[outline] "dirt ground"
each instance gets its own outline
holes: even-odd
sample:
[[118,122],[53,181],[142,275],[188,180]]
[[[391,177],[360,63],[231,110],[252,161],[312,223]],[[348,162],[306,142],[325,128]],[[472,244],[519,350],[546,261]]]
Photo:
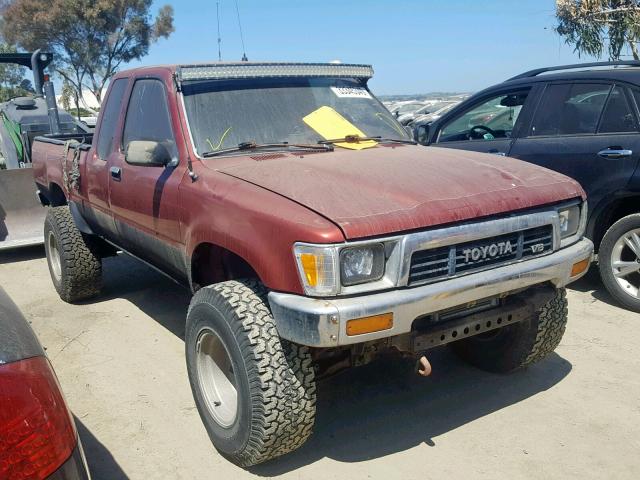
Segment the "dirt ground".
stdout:
[[317,422],[314,436],[300,451],[245,472],[225,460],[213,449],[195,409],[187,378],[184,357],[184,319],[190,294],[156,272],[126,256],[105,260],[105,287],[101,297],[82,305],[63,304],[53,289],[41,247],[0,254],[0,282],[29,319],[49,354],[76,420],[94,479],[162,479],[278,477],[301,479],[408,479],[455,478],[520,479],[559,478],[638,479],[640,470],[640,315],[616,307],[592,272],[569,291],[570,322],[562,344],[550,358],[522,372],[505,376],[486,374],[462,363],[445,347],[430,354],[435,373],[428,379],[418,378],[401,364],[377,364],[346,372],[320,385]]

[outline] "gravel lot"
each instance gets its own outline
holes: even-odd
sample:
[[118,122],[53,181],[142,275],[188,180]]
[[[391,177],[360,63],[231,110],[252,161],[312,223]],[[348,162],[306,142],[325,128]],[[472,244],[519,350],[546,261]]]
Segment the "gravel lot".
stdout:
[[640,479],[640,315],[616,307],[592,273],[572,287],[569,294],[570,320],[566,335],[556,354],[523,372],[504,376],[487,374],[464,365],[445,348],[430,354],[435,373],[426,380],[413,375],[401,364],[374,364],[335,377],[320,385],[319,410],[315,434],[303,448],[279,460],[244,471],[227,462],[212,447],[197,414],[189,387],[183,353],[184,318],[190,294],[154,271],[125,255],[105,260],[105,288],[101,297],[83,305],[66,305],[55,295],[41,247],[0,254],[0,282],[26,315],[46,348],[76,419],[94,479],[164,479],[277,477],[303,479],[335,479],[526,478],[593,478]]

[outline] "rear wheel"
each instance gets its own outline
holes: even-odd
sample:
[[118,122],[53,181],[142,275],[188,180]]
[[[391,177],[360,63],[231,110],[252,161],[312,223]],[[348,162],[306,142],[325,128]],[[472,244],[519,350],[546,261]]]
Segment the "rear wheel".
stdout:
[[279,337],[266,300],[266,289],[256,280],[224,282],[203,288],[195,294],[188,311],[185,343],[188,373],[193,394],[200,416],[215,447],[230,460],[243,467],[254,465],[287,453],[300,447],[312,433],[315,416],[316,389],[314,371],[309,348],[285,341]]
[[554,297],[544,305],[528,319],[502,328],[453,343],[452,348],[462,359],[475,366],[484,370],[500,373],[510,372],[534,363],[544,358],[554,351],[560,342],[565,330],[568,314],[566,295],[565,289],[557,289]]
[[634,214],[623,218],[612,225],[604,236],[598,252],[599,268],[604,285],[612,296],[623,306],[633,311],[640,312],[640,214]]
[[71,303],[97,295],[101,289],[102,277],[101,279],[102,270],[101,259],[88,239],[77,229],[68,206],[62,206],[48,209],[45,221],[44,231],[45,247],[48,265],[53,284],[61,299]]

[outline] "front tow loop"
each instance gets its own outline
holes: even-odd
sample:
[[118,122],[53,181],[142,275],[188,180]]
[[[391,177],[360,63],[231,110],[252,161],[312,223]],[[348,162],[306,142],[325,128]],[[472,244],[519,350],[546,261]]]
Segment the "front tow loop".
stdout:
[[416,364],[416,369],[417,373],[421,376],[426,377],[430,376],[432,372],[432,367],[426,356],[422,355],[418,360]]

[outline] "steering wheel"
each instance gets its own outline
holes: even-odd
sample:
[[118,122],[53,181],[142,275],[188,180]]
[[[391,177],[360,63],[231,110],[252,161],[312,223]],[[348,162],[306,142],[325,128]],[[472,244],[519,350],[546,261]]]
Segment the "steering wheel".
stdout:
[[[494,138],[497,137],[497,133],[490,128],[483,125],[477,125],[470,128],[468,135],[469,139],[478,139],[483,138],[484,133],[488,133],[492,135]],[[483,133],[477,131],[485,131]]]

